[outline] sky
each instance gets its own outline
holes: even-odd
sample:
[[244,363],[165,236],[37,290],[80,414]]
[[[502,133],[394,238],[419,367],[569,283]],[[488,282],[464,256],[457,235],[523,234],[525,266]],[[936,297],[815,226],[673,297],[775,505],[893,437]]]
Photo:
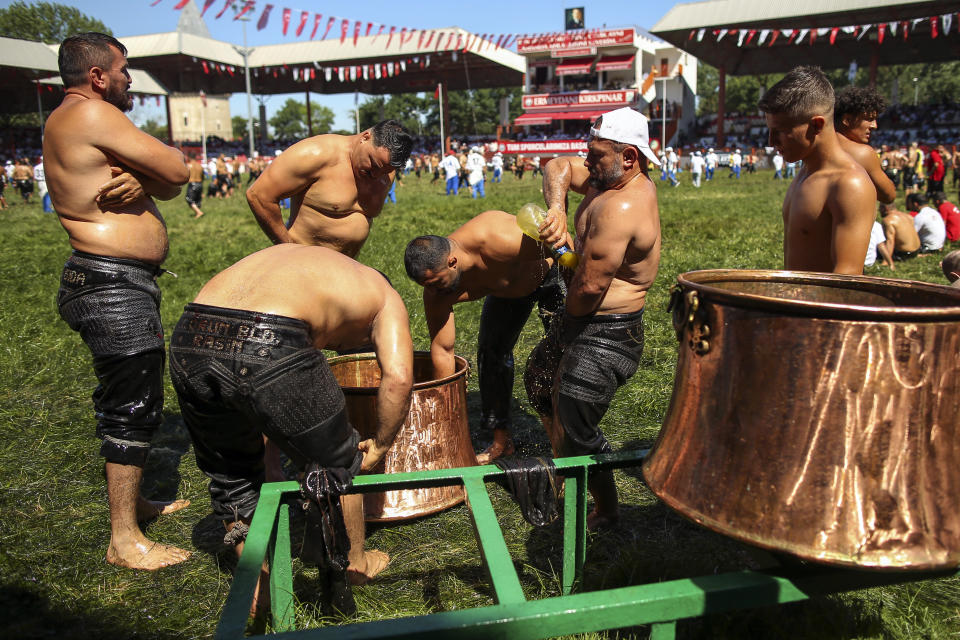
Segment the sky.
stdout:
[[[310,23],[300,38],[293,37],[293,24],[285,37],[281,30],[281,14],[283,7],[292,9],[295,24],[301,10],[341,18],[378,23],[399,28],[426,29],[456,26],[475,33],[536,33],[563,30],[564,8],[584,7],[587,28],[637,26],[650,29],[675,3],[569,0],[461,0],[439,2],[432,0],[397,1],[269,0],[274,6],[268,26],[259,32],[254,24],[267,0],[257,0],[254,21],[246,25],[248,46],[285,43],[309,39]],[[61,4],[74,6],[87,15],[99,19],[118,37],[175,31],[180,12],[173,9],[178,0],[162,0],[151,8],[152,0],[59,0]],[[226,0],[217,0],[207,11],[204,20],[213,38],[239,45],[243,39],[241,23],[231,19],[229,10],[218,20],[214,18]],[[328,106],[336,114],[334,128],[352,130],[354,126],[350,113],[354,106],[353,93],[333,95],[311,94],[311,102]],[[137,105],[130,116],[139,125],[149,117],[165,123],[165,112],[151,101],[145,106]],[[230,101],[231,115],[247,116],[246,94],[234,94]],[[268,117],[281,107],[290,95],[266,96]],[[9,6],[14,0],[0,0],[0,9]],[[303,93],[291,96],[302,102]],[[204,0],[193,0],[201,9]],[[254,98],[253,108],[256,115],[258,102]],[[338,22],[330,32],[338,31]],[[325,28],[326,17],[320,29]]]

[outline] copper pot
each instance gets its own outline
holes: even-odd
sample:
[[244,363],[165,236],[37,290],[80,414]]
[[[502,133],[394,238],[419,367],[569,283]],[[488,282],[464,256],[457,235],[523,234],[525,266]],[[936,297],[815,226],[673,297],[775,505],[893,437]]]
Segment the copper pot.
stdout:
[[[477,461],[469,434],[466,403],[466,380],[469,368],[465,358],[456,355],[455,374],[441,379],[432,379],[433,368],[429,352],[414,352],[414,384],[410,410],[392,445],[373,473],[388,473],[476,466]],[[346,404],[351,423],[364,439],[372,437],[377,427],[376,397],[379,387],[381,372],[374,353],[361,353],[330,358],[329,364],[346,397]],[[428,515],[461,503],[465,499],[462,486],[439,487],[400,490],[364,494],[364,505],[366,521],[392,521]]]
[[659,438],[642,471],[649,486],[668,505],[701,525],[738,539],[814,561],[867,568],[916,569],[952,568],[960,564],[960,433],[960,290],[951,287],[873,277],[797,272],[716,270],[682,273],[672,295],[671,308],[680,345],[672,399]]

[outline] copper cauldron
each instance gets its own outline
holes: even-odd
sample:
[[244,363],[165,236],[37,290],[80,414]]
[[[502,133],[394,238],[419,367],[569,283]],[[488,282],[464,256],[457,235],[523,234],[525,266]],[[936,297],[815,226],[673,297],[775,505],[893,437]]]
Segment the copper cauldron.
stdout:
[[649,486],[667,505],[710,529],[753,544],[819,562],[866,568],[926,570],[960,565],[960,321],[960,290],[950,287],[882,278],[797,272],[714,270],[679,275],[670,304],[680,345],[672,399],[659,438],[642,471]]
[[[373,473],[387,473],[474,466],[478,463],[469,434],[466,403],[466,380],[469,368],[465,358],[456,355],[455,373],[443,379],[432,379],[432,364],[429,352],[414,352],[414,384],[409,415],[400,428],[393,444]],[[330,358],[329,364],[346,397],[346,407],[352,424],[364,439],[372,437],[377,427],[376,399],[381,373],[375,354],[363,353]],[[428,515],[461,503],[465,499],[462,486],[420,488],[366,494],[364,499],[366,521],[391,521]]]

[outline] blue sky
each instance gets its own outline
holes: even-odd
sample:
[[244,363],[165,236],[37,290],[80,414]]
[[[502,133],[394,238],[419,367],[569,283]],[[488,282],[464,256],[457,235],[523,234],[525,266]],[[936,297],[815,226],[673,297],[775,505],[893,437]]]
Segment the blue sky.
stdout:
[[[254,22],[247,25],[248,44],[252,46],[308,39],[311,22],[299,39],[293,37],[293,24],[286,37],[281,33],[281,13],[283,8],[293,9],[294,23],[302,10],[342,18],[380,23],[390,26],[424,29],[457,26],[476,33],[532,33],[563,30],[563,8],[584,6],[587,28],[638,26],[648,29],[665,14],[674,3],[556,0],[459,0],[439,2],[435,0],[392,1],[268,0],[275,5],[267,29],[258,32]],[[157,6],[151,7],[152,0],[58,0],[63,4],[74,6],[84,13],[100,20],[118,37],[174,31],[180,12],[172,9],[179,0],[161,0]],[[206,13],[205,21],[214,39],[242,44],[241,24],[228,18],[230,10],[219,20],[214,19],[226,0],[217,0]],[[353,124],[349,114],[354,102],[353,94],[328,95],[312,94],[311,101],[331,107],[336,117],[335,127],[353,130]],[[136,107],[130,116],[140,124],[149,117],[165,122],[165,113],[153,104]],[[231,101],[231,114],[247,116],[246,94],[235,94]],[[279,108],[288,96],[269,96],[266,103],[269,115]],[[267,0],[257,0],[258,9],[252,13],[258,17]],[[0,0],[0,7],[9,6],[13,0]],[[303,102],[304,94],[294,94],[295,98]],[[204,0],[193,0],[201,9]],[[325,18],[320,31],[325,28]]]

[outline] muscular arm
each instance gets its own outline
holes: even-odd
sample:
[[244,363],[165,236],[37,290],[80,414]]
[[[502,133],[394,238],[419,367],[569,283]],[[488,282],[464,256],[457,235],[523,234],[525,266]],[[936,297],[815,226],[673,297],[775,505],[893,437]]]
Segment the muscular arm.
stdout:
[[381,372],[381,379],[377,397],[377,428],[373,439],[360,444],[364,454],[362,469],[367,472],[376,465],[392,444],[400,427],[408,414],[413,382],[413,349],[409,329],[409,322],[405,307],[397,294],[391,291],[392,300],[388,300],[374,322],[371,335]]
[[555,248],[566,245],[572,246],[567,227],[567,195],[570,190],[583,194],[587,193],[589,173],[579,157],[559,157],[550,160],[544,167],[542,184],[545,202],[548,208],[547,217],[540,230],[542,240]]
[[892,257],[892,250],[886,241],[877,245],[877,252],[880,256],[883,263],[891,268],[891,270],[895,270],[895,266]]
[[454,349],[455,345],[455,320],[452,306],[439,299],[432,292],[425,290],[423,296],[424,307],[428,329],[431,340],[430,349],[431,359],[434,369],[434,374],[437,379],[452,375],[455,371]]
[[258,223],[268,237],[276,244],[293,242],[288,230],[284,224],[279,204],[281,200],[304,190],[315,180],[318,174],[332,159],[322,143],[313,139],[308,139],[293,145],[271,163],[246,192],[247,201]]
[[597,310],[623,261],[628,243],[632,240],[634,233],[629,220],[630,216],[635,214],[635,206],[625,202],[619,202],[593,214],[583,242],[581,260],[570,286],[566,302],[566,311],[572,315],[581,316],[591,314]]
[[876,189],[877,194],[876,199],[885,204],[892,203],[896,197],[896,189],[894,184],[884,173],[879,159],[873,149],[867,145],[853,143],[845,147],[854,158],[867,172]]
[[76,125],[83,128],[92,144],[110,156],[116,158],[123,166],[139,173],[147,179],[144,189],[149,195],[157,194],[161,198],[175,188],[187,182],[189,174],[183,155],[179,150],[164,144],[152,136],[142,131],[117,109],[111,105],[97,101],[87,101]]
[[874,218],[874,204],[876,197],[876,192],[867,176],[861,174],[842,178],[835,183],[826,203],[832,217],[831,261],[834,273],[845,274],[862,274],[864,261]]

